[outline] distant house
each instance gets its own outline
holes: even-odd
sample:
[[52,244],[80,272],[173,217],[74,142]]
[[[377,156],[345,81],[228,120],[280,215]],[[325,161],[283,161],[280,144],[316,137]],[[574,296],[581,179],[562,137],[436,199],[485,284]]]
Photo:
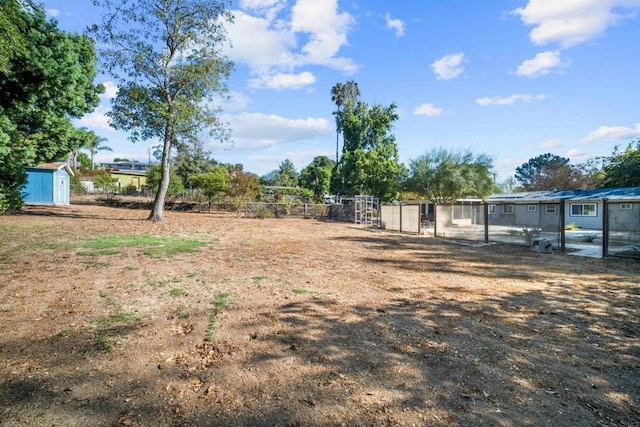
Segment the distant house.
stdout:
[[70,202],[70,177],[74,173],[67,164],[62,162],[55,162],[53,163],[44,163],[37,166],[26,169],[27,175],[27,182],[22,194],[23,200],[25,204],[39,204],[68,205]]
[[120,193],[129,189],[133,189],[139,192],[146,186],[146,181],[147,177],[145,172],[133,171],[114,170],[110,170],[110,174],[116,181]]
[[591,229],[603,229],[604,207],[605,200],[615,204],[616,210],[610,209],[611,220],[618,224],[623,225],[627,222],[637,224],[640,220],[640,213],[634,210],[633,202],[640,202],[640,187],[628,187],[626,188],[612,188],[581,190],[573,190],[501,194],[491,195],[487,201],[489,205],[488,211],[491,224],[521,226],[535,225],[540,226],[544,229],[546,224],[552,227],[558,223],[557,219],[561,211],[559,206],[563,203],[565,224],[575,224],[578,228]]
[[116,162],[105,162],[100,165],[105,169],[111,171],[135,171],[144,173],[150,170],[153,165],[149,163],[143,163],[135,161],[120,161]]

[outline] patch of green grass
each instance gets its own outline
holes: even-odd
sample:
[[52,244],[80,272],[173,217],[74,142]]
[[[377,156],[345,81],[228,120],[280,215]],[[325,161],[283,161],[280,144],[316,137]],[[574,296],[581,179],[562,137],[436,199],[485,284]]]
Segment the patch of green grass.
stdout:
[[89,257],[94,256],[102,256],[117,255],[122,254],[122,251],[114,249],[104,249],[104,250],[82,251],[75,252],[77,256],[85,256]]
[[291,293],[292,292],[296,294],[302,294],[311,293],[311,291],[305,289],[297,288],[293,288],[295,289],[291,289]]
[[95,347],[97,351],[104,353],[111,353],[112,351],[112,347],[107,336],[103,334],[98,334],[95,339],[94,344]]
[[67,336],[70,335],[71,331],[67,329],[65,329],[53,335],[53,339],[56,340],[58,340]]
[[115,324],[120,324],[137,323],[142,321],[141,317],[137,317],[134,313],[126,312],[119,312],[110,316],[99,318],[94,321],[98,325],[107,327],[111,326]]
[[184,307],[181,306],[176,309],[175,314],[176,317],[181,320],[188,320],[190,317],[189,313],[188,313],[184,311]]
[[108,263],[94,261],[92,260],[85,260],[87,261],[82,261],[80,262],[88,267],[97,268],[98,268],[110,266],[109,265]]
[[188,294],[186,291],[180,288],[172,288],[169,293],[170,293],[170,295],[174,297],[178,297],[187,296]]
[[182,280],[178,277],[173,277],[173,278],[166,280],[154,280],[150,279],[145,282],[145,284],[152,287],[156,289],[164,287],[168,284],[171,283],[180,283]]
[[212,301],[213,308],[208,312],[209,324],[205,333],[205,341],[212,341],[214,332],[216,328],[217,317],[221,310],[225,308],[228,304],[228,299],[229,293],[218,293]]
[[158,280],[149,280],[145,282],[148,285],[154,288],[160,288],[166,286],[166,282]]
[[108,235],[68,244],[48,244],[48,247],[52,248],[56,245],[59,247],[69,247],[79,249],[86,249],[76,252],[81,256],[91,256],[114,255],[122,253],[121,248],[140,248],[141,252],[149,257],[156,258],[171,256],[182,253],[191,253],[198,252],[201,247],[205,246],[215,239],[209,239],[205,240],[191,237],[171,236],[127,235]]
[[108,294],[101,292],[100,291],[99,295],[101,298],[105,298],[108,305],[115,307],[119,306],[119,305],[116,300],[112,297],[108,296]]
[[262,275],[260,276],[256,276],[252,277],[252,280],[255,282],[253,283],[259,284],[264,280],[265,280],[269,277]]

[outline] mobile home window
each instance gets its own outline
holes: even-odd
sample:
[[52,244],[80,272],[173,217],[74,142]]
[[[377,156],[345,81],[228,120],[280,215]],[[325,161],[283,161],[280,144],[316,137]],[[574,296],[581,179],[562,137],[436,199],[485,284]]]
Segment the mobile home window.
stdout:
[[631,210],[632,208],[632,204],[630,203],[623,203],[621,204],[620,205],[620,209]]
[[502,213],[505,214],[513,214],[513,205],[503,205],[502,208]]
[[586,203],[582,204],[571,204],[571,216],[597,216],[597,205],[594,203]]
[[527,208],[527,212],[532,213],[538,212],[537,211],[537,205],[528,205]]
[[491,214],[495,214],[496,210],[496,206],[495,204],[492,204],[488,205],[488,213]]
[[545,213],[550,215],[554,215],[557,214],[557,206],[555,205],[546,205],[545,208]]

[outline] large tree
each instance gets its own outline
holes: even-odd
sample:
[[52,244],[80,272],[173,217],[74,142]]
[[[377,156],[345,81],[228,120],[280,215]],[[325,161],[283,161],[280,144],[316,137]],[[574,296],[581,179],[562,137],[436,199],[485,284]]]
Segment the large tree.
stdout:
[[231,21],[227,0],[93,0],[94,4],[105,8],[102,24],[94,27],[94,33],[103,44],[100,57],[104,66],[119,81],[119,91],[110,114],[111,124],[116,129],[128,131],[132,141],[155,139],[162,141],[161,179],[149,220],[162,221],[165,199],[170,180],[171,149],[179,141],[185,143],[197,140],[205,130],[211,136],[225,139],[228,133],[217,117],[219,111],[210,100],[227,92],[226,82],[232,65],[220,52],[226,40],[225,21]]
[[344,142],[342,157],[338,163],[333,178],[333,188],[336,193],[351,195],[360,194],[375,195],[385,202],[398,198],[400,187],[400,183],[405,172],[404,166],[400,163],[395,136],[391,133],[394,123],[398,118],[396,111],[396,105],[392,103],[388,106],[376,105],[371,107],[362,101],[358,101],[354,104],[346,105],[341,114],[341,128],[343,132]]
[[515,173],[515,178],[520,184],[524,191],[563,190],[584,188],[587,184],[584,176],[580,169],[569,164],[569,159],[548,153],[530,159],[522,165],[516,168]]
[[601,183],[601,187],[636,187],[640,186],[640,139],[635,141],[635,147],[633,143],[629,143],[626,149],[621,151],[616,146],[612,155],[604,159],[604,165],[602,170],[604,177]]
[[329,194],[330,190],[332,172],[335,166],[335,162],[327,157],[325,156],[316,156],[309,165],[302,169],[300,175],[300,180],[301,186],[312,191],[316,200],[321,200],[324,195]]
[[[105,90],[102,85],[94,85],[93,80],[96,76],[94,42],[88,36],[65,33],[59,30],[55,20],[47,20],[43,8],[34,6],[23,6],[31,2],[3,1],[0,5],[2,29],[0,33],[0,55],[1,59],[0,70],[0,206],[0,211],[14,210],[20,208],[22,202],[20,192],[26,180],[25,166],[31,166],[43,162],[65,160],[87,137],[86,131],[74,128],[70,119],[78,118],[95,109],[99,101],[98,94]],[[5,37],[19,44],[15,47]]]
[[440,148],[426,153],[410,162],[410,175],[407,183],[408,189],[417,193],[436,203],[445,204],[452,204],[457,200],[466,196],[485,198],[494,190],[491,171],[492,167],[492,159],[484,154],[475,155],[469,151],[459,151],[455,152]]
[[348,107],[352,106],[360,95],[360,91],[356,82],[352,80],[350,80],[345,83],[338,83],[331,88],[331,98],[338,108],[334,113],[336,121],[336,164],[339,160],[339,136],[342,131],[342,115],[344,106]]

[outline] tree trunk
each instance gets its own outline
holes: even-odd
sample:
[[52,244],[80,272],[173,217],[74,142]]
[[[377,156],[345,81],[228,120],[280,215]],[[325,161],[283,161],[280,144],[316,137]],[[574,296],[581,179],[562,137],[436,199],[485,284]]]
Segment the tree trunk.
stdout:
[[166,124],[161,166],[161,178],[159,187],[155,197],[153,207],[147,220],[156,221],[163,221],[163,216],[166,194],[169,186],[170,176],[170,159],[171,143],[173,136],[173,130],[169,124]]

